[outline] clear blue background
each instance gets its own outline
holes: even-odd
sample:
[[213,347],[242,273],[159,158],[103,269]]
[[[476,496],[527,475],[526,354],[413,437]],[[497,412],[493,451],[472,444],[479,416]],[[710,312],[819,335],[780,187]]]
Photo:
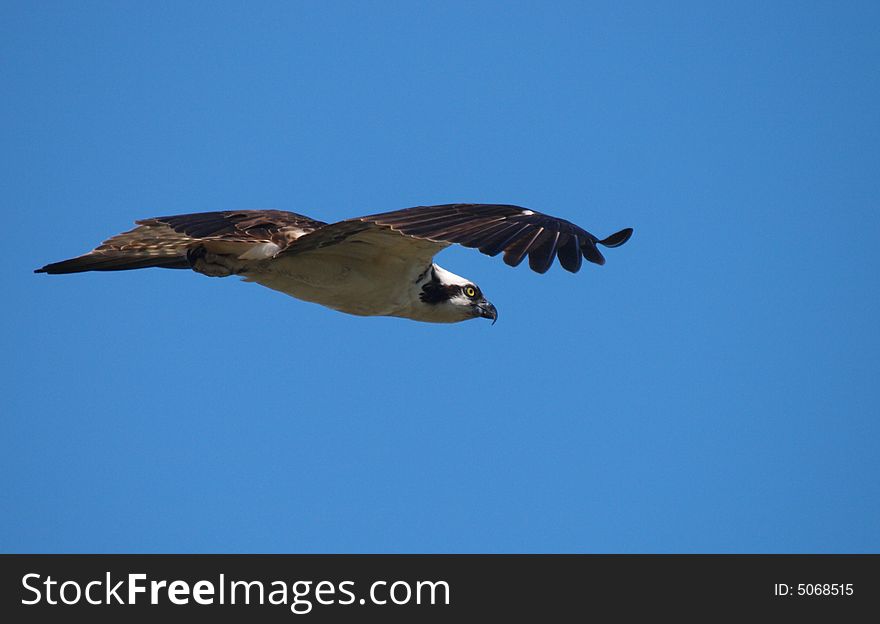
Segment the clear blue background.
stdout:
[[[600,3],[4,3],[0,12],[3,273],[0,551],[25,552],[877,552],[880,548],[880,348],[877,245],[880,238],[880,5],[875,2]],[[455,201],[514,203],[570,219],[600,236],[633,225],[633,240],[573,276],[557,267],[543,277],[462,248],[445,250],[438,262],[476,281],[500,310],[500,321],[441,326],[347,316],[249,284],[163,270],[55,277],[31,274],[35,267],[84,252],[143,217],[206,210],[280,208],[328,221],[415,205]]]

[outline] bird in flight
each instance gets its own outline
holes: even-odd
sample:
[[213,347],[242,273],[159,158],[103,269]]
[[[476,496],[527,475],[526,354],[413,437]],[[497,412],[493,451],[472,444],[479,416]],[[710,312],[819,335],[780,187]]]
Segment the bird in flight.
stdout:
[[237,276],[295,297],[353,315],[401,317],[423,322],[452,323],[479,317],[497,320],[497,311],[475,283],[439,267],[432,258],[454,242],[494,257],[503,251],[504,263],[517,267],[527,255],[530,268],[539,273],[547,272],[556,257],[564,269],[577,273],[584,258],[601,266],[605,261],[597,246],[618,247],[631,238],[631,227],[601,239],[565,220],[513,205],[483,204],[449,204],[416,207],[355,218],[329,224],[298,214],[276,210],[255,210],[208,212],[136,220],[136,228],[110,238],[88,254],[35,269],[35,273],[62,274],[90,271],[114,271],[153,267],[191,270],[212,277]]

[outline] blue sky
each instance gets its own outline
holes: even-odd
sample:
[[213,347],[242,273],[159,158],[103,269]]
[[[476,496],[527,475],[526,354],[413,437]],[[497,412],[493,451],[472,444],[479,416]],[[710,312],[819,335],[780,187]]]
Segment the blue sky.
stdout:
[[[880,346],[877,262],[880,145],[878,3],[489,3],[5,3],[0,10],[4,296],[2,309],[1,552],[877,552],[880,548]],[[208,210],[282,208],[328,221],[410,206],[458,201],[512,203],[571,219],[600,237],[632,225],[633,240],[574,276],[556,267],[542,276],[459,247],[442,252],[438,263],[477,282],[499,310],[499,321],[437,326],[396,319],[350,317],[249,284],[163,270],[64,276],[33,275],[34,267],[82,253],[143,217]]]

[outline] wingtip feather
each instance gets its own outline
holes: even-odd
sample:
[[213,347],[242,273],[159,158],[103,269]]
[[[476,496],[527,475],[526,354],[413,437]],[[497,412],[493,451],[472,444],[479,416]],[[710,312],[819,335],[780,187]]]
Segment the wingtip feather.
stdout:
[[621,246],[629,240],[633,233],[633,228],[626,228],[609,236],[604,239],[598,241],[598,243],[606,247],[612,248]]

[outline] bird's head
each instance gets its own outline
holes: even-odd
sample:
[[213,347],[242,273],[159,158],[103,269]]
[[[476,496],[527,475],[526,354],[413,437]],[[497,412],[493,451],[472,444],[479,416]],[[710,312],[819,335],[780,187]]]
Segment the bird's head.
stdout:
[[452,323],[480,317],[492,319],[493,323],[497,320],[497,309],[486,299],[477,285],[434,264],[426,273],[424,278],[419,282],[420,320],[442,323]]

